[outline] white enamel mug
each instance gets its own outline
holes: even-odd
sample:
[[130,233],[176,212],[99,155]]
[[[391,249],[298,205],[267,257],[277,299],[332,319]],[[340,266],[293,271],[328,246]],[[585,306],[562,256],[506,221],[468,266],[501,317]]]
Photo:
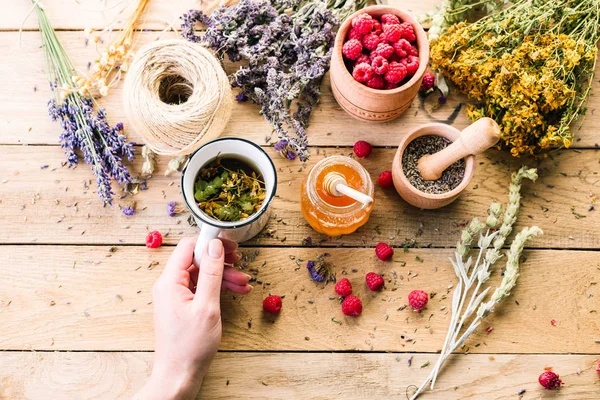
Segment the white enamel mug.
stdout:
[[[194,252],[194,264],[199,266],[202,255],[209,241],[220,236],[239,243],[250,239],[257,235],[265,226],[269,220],[272,200],[275,196],[277,185],[277,177],[275,167],[271,159],[261,147],[252,142],[245,139],[229,137],[222,137],[207,143],[195,151],[191,156],[183,170],[181,180],[181,186],[184,199],[201,230]],[[194,183],[199,170],[218,156],[223,158],[232,157],[242,160],[254,168],[263,178],[265,185],[266,197],[260,209],[248,218],[240,221],[226,222],[217,220],[205,214],[199,207],[194,197]]]

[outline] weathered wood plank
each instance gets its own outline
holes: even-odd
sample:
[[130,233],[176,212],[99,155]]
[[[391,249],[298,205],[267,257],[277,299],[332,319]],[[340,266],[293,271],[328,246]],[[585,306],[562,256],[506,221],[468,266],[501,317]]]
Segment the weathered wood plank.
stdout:
[[[138,1],[125,1],[119,0],[97,1],[53,0],[43,4],[55,29],[68,30],[82,30],[87,27],[101,29],[114,21],[120,22],[128,18]],[[170,0],[168,1],[150,1],[147,7],[143,28],[147,29],[160,30],[164,29],[171,24],[178,28],[181,22],[178,18],[190,8],[199,8],[201,1],[179,0]],[[0,15],[0,30],[18,30],[25,17],[31,8],[31,1],[13,1],[10,7],[6,7]],[[410,12],[416,13],[427,12],[433,9],[441,0],[422,0],[417,2],[408,0],[390,0],[388,4],[393,4]],[[22,24],[25,30],[38,29],[37,22],[34,14]],[[122,14],[118,15],[125,5],[127,7]],[[74,13],[78,14],[77,18],[73,18]]]
[[[396,252],[392,263],[378,262],[372,249],[328,249],[338,278],[347,276],[364,305],[363,314],[357,318],[344,317],[331,285],[317,285],[309,277],[304,264],[326,250],[322,249],[284,248],[263,248],[245,270],[256,275],[255,288],[251,294],[243,297],[227,293],[222,296],[224,329],[222,350],[370,351],[435,352],[440,350],[449,322],[450,296],[445,296],[456,279],[447,258],[452,254],[450,250],[424,249]],[[165,246],[154,252],[138,246],[115,247],[59,246],[2,246],[0,254],[0,308],[3,322],[0,327],[0,350],[153,350],[151,288],[172,249]],[[526,252],[520,280],[513,294],[467,343],[464,349],[474,353],[597,353],[600,327],[596,312],[600,286],[596,284],[599,265],[597,252],[532,250]],[[405,307],[408,293],[416,288],[436,294],[421,315]],[[270,293],[285,295],[283,310],[277,318],[263,315],[261,300]],[[386,289],[379,293],[368,292],[363,278],[370,270],[386,275]],[[496,286],[501,278],[499,262],[490,284]],[[494,329],[489,335],[484,331],[490,325]],[[246,249],[246,254],[254,255],[254,249]]]
[[[3,167],[0,173],[0,216],[4,229],[0,230],[0,243],[101,244],[143,244],[148,229],[170,233],[165,242],[174,244],[184,235],[192,235],[197,229],[187,225],[187,213],[174,217],[167,216],[167,201],[176,201],[182,204],[178,174],[168,177],[163,176],[167,160],[161,157],[155,177],[148,181],[148,190],[116,202],[124,206],[133,200],[137,202],[137,211],[134,217],[125,217],[117,206],[102,208],[95,192],[95,184],[89,167],[83,163],[74,170],[60,166],[64,159],[62,149],[54,146],[0,146],[0,157]],[[300,211],[299,190],[309,168],[326,155],[351,153],[350,149],[325,148],[314,154],[303,169],[298,161],[292,163],[279,157],[272,149],[267,149],[278,167],[280,183],[269,228],[249,244],[257,245],[300,246],[305,238],[310,236],[315,246],[374,246],[382,240],[401,247],[406,238],[416,239],[421,245],[430,244],[435,247],[455,246],[461,224],[475,216],[486,217],[488,205],[495,201],[506,202],[511,172],[521,165],[504,152],[491,151],[486,154],[490,158],[480,157],[477,171],[471,185],[454,204],[439,210],[419,210],[405,203],[394,190],[375,189],[376,206],[368,223],[352,235],[333,239],[316,234],[306,223]],[[531,244],[535,247],[554,248],[600,248],[600,232],[598,228],[598,210],[587,211],[600,194],[598,150],[586,150],[581,153],[563,150],[541,164],[541,179],[535,184],[527,181],[523,190],[523,207],[517,227],[537,224],[545,230],[545,235]],[[395,151],[391,149],[375,149],[369,158],[361,161],[375,181],[380,172],[390,168]],[[131,167],[135,174],[140,172],[140,159]],[[89,183],[89,189],[84,189],[84,183]]]
[[[335,398],[374,399],[404,398],[408,385],[420,384],[430,371],[429,368],[418,368],[425,362],[433,359],[431,354],[382,354],[230,353],[219,353],[212,364],[198,398],[223,399],[331,399]],[[506,399],[532,399],[547,398],[589,399],[598,397],[596,366],[597,356],[585,355],[471,355],[452,358],[436,384],[436,389],[423,395],[422,399],[479,399],[483,398]],[[146,381],[150,373],[153,353],[80,353],[58,352],[53,353],[1,352],[0,357],[0,397],[15,400],[32,400],[53,398],[82,400],[103,398],[118,399],[129,399]],[[537,382],[537,376],[547,366],[552,366],[566,384],[558,392],[548,393]],[[522,389],[526,390],[521,398],[516,395]],[[412,356],[412,368],[406,361]]]
[[[46,104],[50,97],[43,55],[39,48],[40,41],[39,32],[24,32],[22,39],[23,51],[19,51],[18,32],[0,34],[0,52],[6,55],[0,66],[0,85],[3,89],[0,94],[0,144],[57,144],[60,126],[49,119]],[[309,143],[314,146],[351,146],[358,140],[367,140],[376,146],[397,146],[402,136],[424,123],[437,122],[448,122],[461,129],[469,125],[464,110],[464,97],[457,94],[450,95],[446,104],[434,111],[431,106],[438,101],[434,94],[426,99],[418,97],[406,113],[394,121],[383,124],[371,124],[353,119],[342,110],[334,99],[326,75],[322,87],[323,95],[311,118],[308,130]],[[222,135],[243,136],[262,144],[271,133],[270,125],[258,113],[260,107],[247,102],[234,105],[233,117]],[[600,116],[594,110],[600,106],[600,97],[594,94],[600,90],[600,80],[595,80],[593,92],[588,106],[589,112],[582,124],[575,127],[579,140],[574,143],[574,147],[593,148],[598,141],[596,129]],[[87,63],[98,56],[93,45],[85,46],[83,32],[60,32],[59,36],[79,69],[85,72]],[[100,104],[106,108],[112,122],[124,121],[129,139],[138,142],[142,142],[140,135],[128,128],[122,105],[122,85],[118,85],[107,97],[100,100]],[[140,43],[154,41],[159,34],[155,32],[147,32],[140,35]],[[165,33],[162,37],[174,37],[173,33]],[[596,72],[600,77],[600,62]]]

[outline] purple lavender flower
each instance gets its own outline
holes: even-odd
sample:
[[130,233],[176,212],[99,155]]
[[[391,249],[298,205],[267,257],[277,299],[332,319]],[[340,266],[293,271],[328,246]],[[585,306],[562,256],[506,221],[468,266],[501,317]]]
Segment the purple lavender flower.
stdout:
[[318,273],[315,269],[315,265],[316,265],[315,261],[310,260],[312,261],[308,261],[307,266],[307,268],[313,280],[317,282],[322,282],[326,277]]
[[176,215],[176,211],[175,210],[176,204],[174,201],[170,201],[169,203],[168,201],[168,214],[171,218],[172,217]]
[[307,268],[313,280],[317,282],[322,282],[326,280],[335,279],[335,278],[332,272],[332,265],[324,260],[325,254],[317,257],[316,261],[311,260],[307,262]]
[[235,96],[236,101],[241,102],[246,102],[248,100],[248,96],[243,92],[241,92]]
[[292,161],[296,159],[297,155],[294,151],[288,151],[286,154],[286,158],[291,161]]
[[127,206],[122,209],[123,214],[127,216],[133,216],[135,213],[135,209],[130,206]]
[[274,145],[274,149],[279,152],[283,151],[287,148],[288,144],[288,141],[284,139],[279,141]]

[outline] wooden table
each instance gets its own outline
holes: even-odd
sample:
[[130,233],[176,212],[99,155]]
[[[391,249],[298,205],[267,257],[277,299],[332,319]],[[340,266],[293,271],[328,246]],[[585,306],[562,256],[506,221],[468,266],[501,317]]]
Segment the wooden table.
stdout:
[[[445,106],[433,112],[427,100],[417,99],[406,114],[389,124],[371,125],[350,119],[335,102],[326,78],[322,100],[312,118],[309,130],[312,157],[306,164],[284,161],[265,145],[278,167],[280,184],[269,226],[263,235],[243,245],[244,254],[257,256],[248,266],[256,271],[258,282],[250,296],[223,295],[223,341],[200,395],[209,399],[320,398],[404,398],[407,385],[420,384],[440,351],[450,318],[448,288],[457,282],[447,257],[451,255],[462,224],[474,216],[484,216],[491,201],[506,201],[510,173],[529,160],[516,160],[504,152],[490,151],[478,160],[478,169],[471,185],[457,202],[439,211],[422,211],[406,205],[395,192],[376,189],[376,207],[368,224],[350,236],[332,239],[319,236],[307,226],[300,212],[298,191],[308,169],[328,154],[351,154],[354,141],[364,138],[377,146],[370,158],[360,161],[374,177],[389,167],[400,137],[421,123],[442,120],[463,129],[467,124],[461,97],[452,94]],[[125,399],[142,386],[151,371],[153,343],[151,289],[176,241],[197,231],[186,222],[187,215],[167,216],[167,201],[181,201],[178,176],[163,177],[167,159],[161,158],[148,190],[103,209],[94,191],[91,171],[85,163],[72,170],[62,165],[65,158],[58,144],[59,125],[50,121],[45,108],[49,94],[35,16],[25,22],[19,51],[19,26],[32,5],[26,0],[18,0],[0,12],[0,165],[0,399]],[[596,142],[600,123],[599,68],[585,123],[576,127],[578,139],[572,149],[557,152],[540,164],[540,180],[525,185],[518,228],[535,224],[546,232],[526,249],[522,275],[511,299],[467,342],[462,354],[451,359],[434,390],[423,399],[517,399],[519,390],[527,389],[522,398],[600,399],[600,379],[595,370],[599,358],[600,236],[598,212],[591,207],[600,193],[600,163]],[[49,15],[68,52],[81,69],[94,58],[95,48],[84,45],[84,27],[102,28],[113,17],[89,9],[102,7],[103,2],[88,1],[82,6],[71,0],[45,1]],[[349,276],[365,306],[360,318],[344,318],[331,286],[311,282],[304,263],[325,252],[330,253],[339,276]],[[254,104],[237,104],[224,135],[242,135],[263,145],[270,130]],[[140,43],[155,40],[167,21],[179,24],[177,17],[190,7],[190,1],[151,1],[146,32],[140,34]],[[409,290],[418,288],[437,293],[422,316],[404,308]],[[552,367],[567,384],[559,392],[544,392],[536,380],[545,367]],[[276,319],[262,315],[261,300],[269,293],[286,294],[282,314]],[[120,87],[101,101],[113,122],[124,121]],[[384,273],[388,286],[380,293],[370,293],[361,283],[367,271]],[[372,248],[382,240],[398,246],[392,263],[378,262]],[[152,252],[143,245],[148,229],[167,233],[163,247]],[[418,12],[430,10],[437,0],[395,1],[400,6]],[[118,209],[134,199],[137,203],[136,215],[128,218]],[[406,239],[431,248],[401,250]],[[129,139],[140,142],[139,133],[128,130]],[[130,169],[139,173],[141,163],[138,157]],[[494,272],[492,286],[500,281],[500,272]],[[302,243],[309,236],[313,245]]]

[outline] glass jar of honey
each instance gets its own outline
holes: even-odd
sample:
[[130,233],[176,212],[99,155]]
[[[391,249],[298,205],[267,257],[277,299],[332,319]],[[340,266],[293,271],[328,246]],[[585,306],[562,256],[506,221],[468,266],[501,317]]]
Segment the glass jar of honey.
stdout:
[[303,216],[311,226],[317,232],[331,236],[350,234],[366,223],[373,209],[374,203],[364,204],[345,195],[338,196],[334,195],[327,190],[325,183],[327,174],[338,173],[347,181],[347,186],[365,194],[372,198],[374,193],[374,187],[368,172],[356,161],[346,156],[331,156],[320,161],[313,167],[303,184],[301,190],[301,205]]

